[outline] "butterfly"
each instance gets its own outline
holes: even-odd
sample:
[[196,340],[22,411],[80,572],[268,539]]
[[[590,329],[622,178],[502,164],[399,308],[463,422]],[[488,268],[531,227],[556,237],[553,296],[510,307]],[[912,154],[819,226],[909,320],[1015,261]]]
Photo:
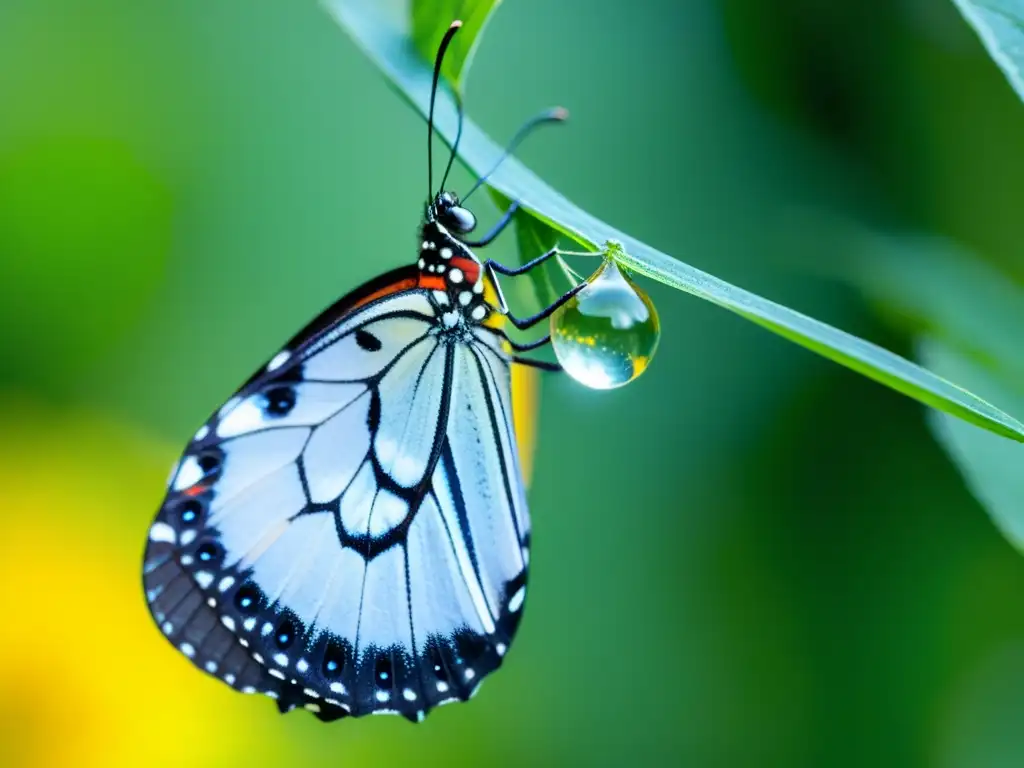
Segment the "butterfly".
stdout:
[[[555,254],[553,250],[516,269],[476,257],[471,248],[486,246],[506,227],[518,207],[513,203],[486,236],[472,241],[476,218],[445,185],[457,151],[462,120],[439,191],[433,193],[431,144],[434,107],[442,59],[460,23],[455,21],[444,37],[435,60],[428,121],[428,197],[416,263],[389,271],[340,299],[299,332],[198,429],[172,472],[166,496],[148,533],[143,566],[143,585],[150,612],[165,637],[197,667],[244,693],[260,693],[275,699],[282,713],[301,706],[323,720],[390,712],[420,722],[434,706],[470,698],[508,652],[523,611],[530,551],[530,527],[512,419],[510,365],[521,363],[554,370],[559,366],[520,355],[549,341],[515,344],[503,331],[506,320],[519,328],[533,327],[574,295],[579,285],[533,317],[515,318],[506,305],[496,275],[520,275]],[[565,118],[555,109],[529,121],[512,141],[502,160],[533,127]]]

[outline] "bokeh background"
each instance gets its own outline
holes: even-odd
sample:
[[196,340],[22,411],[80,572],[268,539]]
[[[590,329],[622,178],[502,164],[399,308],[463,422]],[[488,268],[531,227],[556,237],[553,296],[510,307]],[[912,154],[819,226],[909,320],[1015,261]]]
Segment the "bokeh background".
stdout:
[[[531,494],[535,543],[529,609],[513,654],[470,705],[441,708],[420,728],[389,717],[324,725],[302,712],[280,717],[268,699],[241,696],[193,669],[152,627],[140,590],[141,549],[170,465],[204,417],[311,315],[362,280],[413,258],[425,167],[424,126],[314,1],[0,1],[0,606],[0,766],[468,765],[925,766],[983,768],[1024,764],[1024,559],[1004,540],[930,435],[922,407],[694,298],[646,284],[661,311],[663,342],[649,373],[622,391],[592,392],[558,376],[543,379]],[[1024,279],[1018,224],[1024,181],[1024,109],[950,3],[937,0],[639,0],[506,0],[483,38],[468,85],[469,114],[500,141],[541,106],[569,106],[572,123],[533,138],[519,157],[582,207],[676,257],[909,355],[912,343],[848,283],[834,248],[850,224],[946,237],[1018,280]],[[515,259],[512,237],[496,254]]]

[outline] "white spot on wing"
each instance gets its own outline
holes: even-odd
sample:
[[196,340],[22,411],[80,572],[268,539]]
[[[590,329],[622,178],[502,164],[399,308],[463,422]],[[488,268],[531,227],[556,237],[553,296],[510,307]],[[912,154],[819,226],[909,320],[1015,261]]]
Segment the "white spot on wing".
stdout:
[[287,362],[291,354],[288,350],[282,350],[275,355],[269,362],[267,365],[267,371],[273,371],[279,368]]
[[515,613],[522,607],[525,597],[525,586],[521,586],[513,595],[510,599],[508,605],[509,612]]
[[224,418],[229,413],[241,402],[241,398],[235,395],[222,405],[218,412],[218,418]]
[[194,485],[202,479],[204,474],[195,456],[188,456],[182,461],[172,487],[176,491],[181,491]]
[[150,540],[157,542],[176,543],[177,539],[174,529],[166,523],[162,522],[156,522],[151,526],[149,536]]

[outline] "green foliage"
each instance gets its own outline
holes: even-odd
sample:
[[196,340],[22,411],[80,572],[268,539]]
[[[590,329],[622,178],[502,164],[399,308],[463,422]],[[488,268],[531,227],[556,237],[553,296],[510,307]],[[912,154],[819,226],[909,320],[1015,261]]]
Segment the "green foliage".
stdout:
[[[1014,411],[1024,412],[1024,347],[1019,339],[1024,323],[1024,293],[1008,277],[975,258],[934,238],[912,237],[886,239],[865,234],[858,239],[856,282],[865,290],[881,314],[916,338],[918,358],[933,370]],[[1024,447],[942,414],[932,413],[928,421],[935,436],[959,468],[975,497],[984,505],[1009,540],[1024,550],[1024,471]]]
[[441,40],[451,21],[458,19],[462,21],[462,30],[452,39],[451,46],[442,66],[442,74],[459,88],[468,72],[472,57],[480,38],[480,34],[500,0],[434,0],[430,2],[413,2],[411,8],[411,37],[416,48],[424,59],[430,62],[434,60]]
[[[506,196],[518,200],[534,217],[591,250],[607,240],[620,240],[627,251],[622,263],[634,271],[726,308],[784,337],[924,403],[1009,438],[1024,442],[1024,425],[983,400],[911,362],[877,346],[689,266],[621,232],[581,210],[515,160],[509,158],[490,178],[490,185]],[[412,33],[424,43],[413,45],[409,32],[390,22],[373,4],[357,0],[325,0],[336,18],[396,87],[423,114],[429,103],[430,72],[419,51],[430,50],[429,44],[450,22],[432,0],[415,1],[413,19],[423,25]],[[492,166],[501,151],[472,121],[466,120],[459,154],[466,166],[479,173]],[[435,118],[439,133],[450,143],[456,130],[456,108],[449,94],[439,92]],[[469,0],[461,5],[464,12],[475,5]],[[462,71],[453,63],[454,72]]]
[[975,29],[989,53],[1000,67],[1020,97],[1024,98],[1024,28],[1024,0],[953,0],[965,18]]

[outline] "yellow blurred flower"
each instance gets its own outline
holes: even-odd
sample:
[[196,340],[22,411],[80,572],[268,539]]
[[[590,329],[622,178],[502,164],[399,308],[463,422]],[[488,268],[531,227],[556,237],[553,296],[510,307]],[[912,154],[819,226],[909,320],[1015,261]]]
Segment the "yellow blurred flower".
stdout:
[[273,760],[279,739],[268,735],[280,718],[271,705],[238,695],[216,681],[198,673],[162,637],[147,614],[141,586],[141,552],[147,527],[161,497],[168,458],[175,452],[94,419],[57,414],[21,403],[12,406],[9,395],[0,409],[0,600],[4,613],[0,637],[0,766],[195,766],[256,765]]

